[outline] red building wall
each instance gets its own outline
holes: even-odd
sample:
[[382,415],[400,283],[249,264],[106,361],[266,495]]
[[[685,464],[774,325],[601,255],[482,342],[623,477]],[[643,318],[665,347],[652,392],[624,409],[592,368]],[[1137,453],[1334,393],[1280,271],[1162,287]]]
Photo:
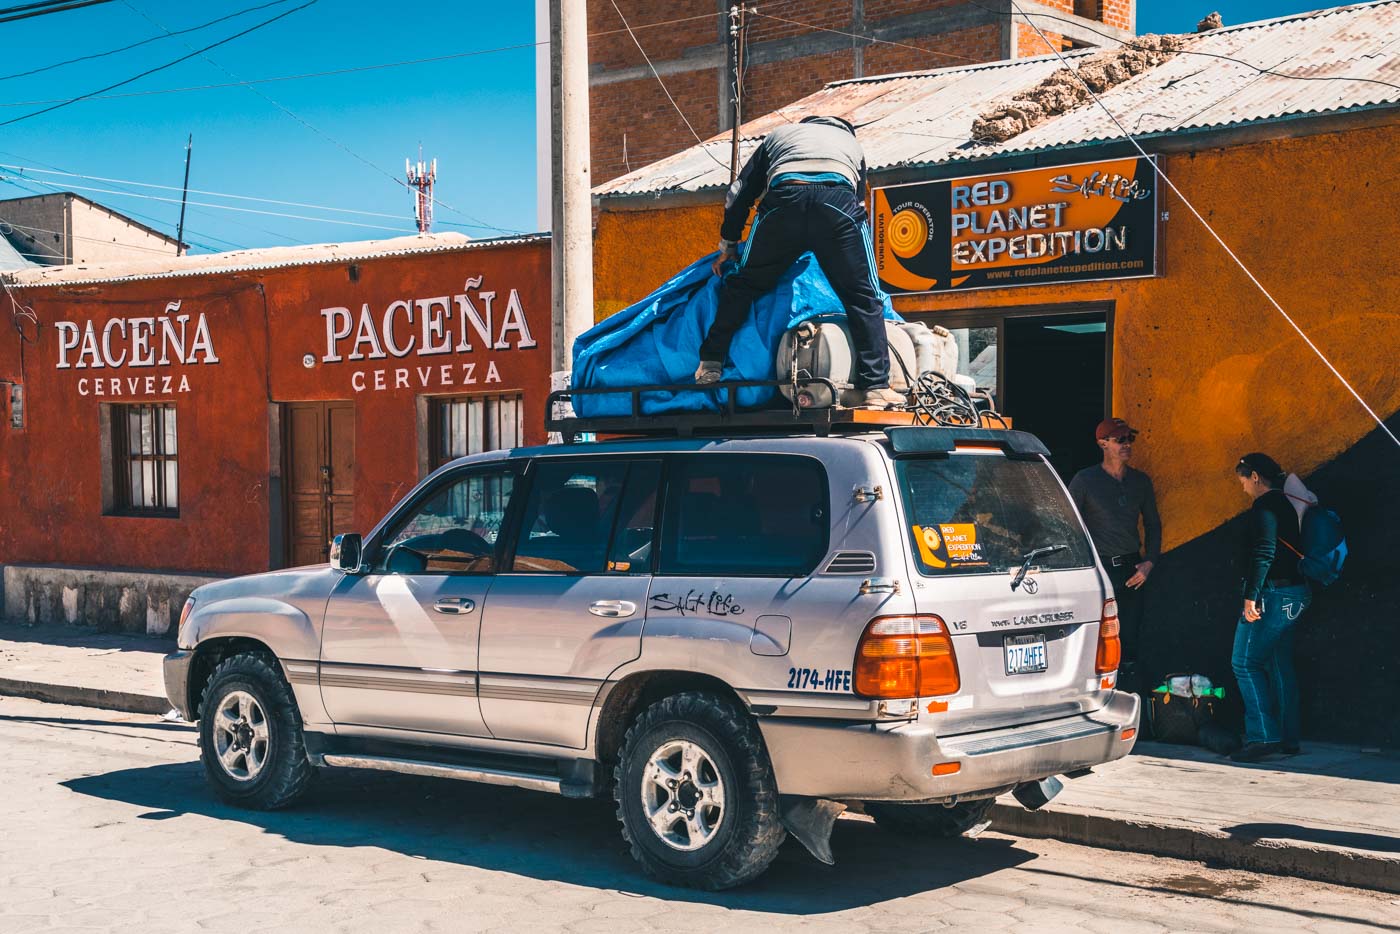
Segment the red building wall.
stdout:
[[[12,429],[7,405],[0,411],[0,563],[30,563],[234,574],[267,569],[275,552],[273,475],[280,472],[273,403],[349,399],[355,406],[355,526],[366,532],[419,478],[419,395],[522,392],[526,442],[541,442],[550,365],[549,244],[539,241],[255,271],[14,289],[15,300],[32,308],[41,325],[34,343],[7,329],[0,336],[0,379],[24,385],[25,428]],[[179,515],[175,519],[104,515],[102,486],[111,463],[102,443],[101,404],[174,402],[179,435]],[[160,325],[150,348],[133,346],[138,319],[176,318],[187,314],[184,362],[161,359]],[[460,295],[473,310],[494,339],[489,348],[471,324],[461,345]],[[201,315],[209,338],[194,347]],[[424,316],[442,329],[429,329],[425,354]],[[91,322],[92,342],[82,341]]]

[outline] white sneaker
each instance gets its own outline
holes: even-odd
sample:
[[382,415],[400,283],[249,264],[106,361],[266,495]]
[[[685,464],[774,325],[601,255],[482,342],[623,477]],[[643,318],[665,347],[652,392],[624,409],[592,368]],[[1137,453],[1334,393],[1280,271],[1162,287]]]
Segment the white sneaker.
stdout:
[[695,372],[694,378],[697,385],[710,385],[720,381],[722,373],[722,363],[714,361],[706,361],[702,360]]
[[888,388],[865,389],[863,403],[859,408],[876,410],[903,409],[907,402],[907,398],[903,394]]

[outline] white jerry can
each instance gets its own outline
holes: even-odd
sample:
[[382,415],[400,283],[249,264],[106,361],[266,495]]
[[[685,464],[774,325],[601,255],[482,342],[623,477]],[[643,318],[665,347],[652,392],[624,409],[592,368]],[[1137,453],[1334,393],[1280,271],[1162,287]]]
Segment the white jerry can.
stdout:
[[[782,393],[791,400],[795,393],[801,408],[826,408],[838,403],[844,406],[856,406],[864,402],[861,393],[854,388],[855,356],[847,320],[843,314],[813,318],[784,333],[779,343],[776,362],[778,379],[787,380],[795,373],[798,387],[782,386]],[[886,320],[885,325],[890,354],[890,387],[899,392],[908,392],[912,381],[928,370],[957,371],[957,344],[944,328],[930,329],[921,323],[903,323]],[[803,383],[803,379],[826,379],[838,390],[839,400],[833,399],[830,389],[824,383]]]

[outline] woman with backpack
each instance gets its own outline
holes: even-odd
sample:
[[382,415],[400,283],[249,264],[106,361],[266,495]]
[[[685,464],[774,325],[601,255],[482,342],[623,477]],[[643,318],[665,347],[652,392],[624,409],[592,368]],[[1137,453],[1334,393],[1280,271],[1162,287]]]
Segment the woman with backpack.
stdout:
[[1311,601],[1311,591],[1298,567],[1302,546],[1298,513],[1283,490],[1286,475],[1277,462],[1264,453],[1247,453],[1234,468],[1243,490],[1254,501],[1247,515],[1243,588],[1243,607],[1235,635],[1232,664],[1246,708],[1245,745],[1230,757],[1240,762],[1256,762],[1274,754],[1295,755],[1299,752],[1300,724],[1299,695],[1293,659],[1293,628]]

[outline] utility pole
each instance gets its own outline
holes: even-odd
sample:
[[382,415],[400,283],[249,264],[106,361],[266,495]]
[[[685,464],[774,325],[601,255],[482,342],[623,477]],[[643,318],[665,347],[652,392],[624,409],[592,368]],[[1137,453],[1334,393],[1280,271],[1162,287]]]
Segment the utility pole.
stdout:
[[568,388],[574,339],[594,325],[588,63],[586,0],[549,0],[550,21],[552,201],[552,389]]
[[183,229],[185,217],[192,147],[192,132],[187,139],[187,144],[180,212],[177,228],[177,256],[184,254],[185,250],[183,238]]
[[732,85],[733,122],[731,133],[731,185],[737,177],[739,172],[740,127],[742,122],[742,102],[746,21],[747,10],[742,4],[730,7],[729,13],[734,67]]

